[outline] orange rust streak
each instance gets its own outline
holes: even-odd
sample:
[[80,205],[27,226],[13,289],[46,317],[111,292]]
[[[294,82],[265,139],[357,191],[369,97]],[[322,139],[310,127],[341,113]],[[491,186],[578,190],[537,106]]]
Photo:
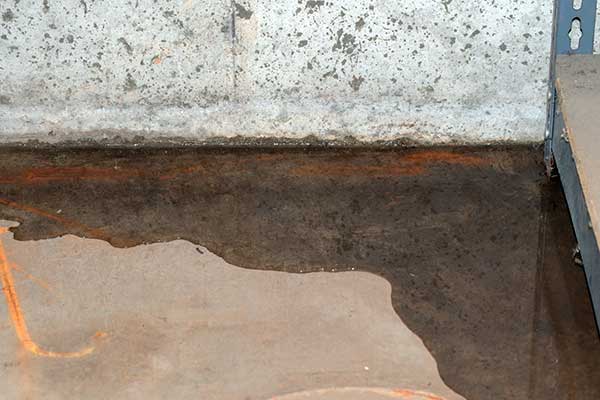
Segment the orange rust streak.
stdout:
[[13,262],[9,262],[9,268],[15,270],[23,275],[37,285],[51,293],[54,297],[59,297],[54,289],[45,281],[29,273],[23,268]]
[[396,394],[402,396],[406,398],[411,398],[415,396],[416,395],[422,396],[423,400],[444,400],[443,398],[430,394],[421,392],[417,392],[410,390],[404,389],[400,389],[393,392]]
[[273,397],[271,400],[276,400],[310,398],[317,396],[321,397],[330,393],[335,393],[339,394],[346,393],[370,393],[379,395],[390,398],[410,400],[446,400],[443,398],[430,393],[406,389],[400,389],[390,390],[381,388],[359,387],[338,387],[336,388],[332,388],[311,390],[293,393],[286,395]]
[[[135,178],[155,177],[158,175],[154,172],[133,168],[100,168],[78,167],[44,167],[30,169],[23,172],[18,177],[0,177],[0,184],[24,184],[29,185],[68,181],[117,181]],[[204,167],[197,165],[168,170],[158,176],[158,180],[167,180],[175,178],[179,175],[192,174],[204,170]]]
[[91,235],[91,236],[99,238],[103,238],[105,236],[101,229],[92,229],[81,223],[64,218],[33,207],[17,203],[4,198],[0,198],[0,204],[13,208],[28,212],[37,215],[60,223],[66,226],[79,228]]
[[[76,352],[56,352],[44,350],[35,343],[30,336],[20,304],[7,258],[1,238],[0,241],[0,276],[10,316],[18,338],[24,348],[31,353],[40,356],[55,358],[75,358],[87,355],[94,351],[94,347],[88,347]],[[6,228],[0,228],[0,234],[6,233],[9,230]]]
[[60,168],[52,167],[31,169],[23,175],[24,180],[32,183],[39,182],[48,182],[66,180],[115,180],[126,179],[141,175],[139,170],[107,168],[70,167],[62,167]]
[[[490,162],[480,156],[453,152],[445,150],[424,150],[405,155],[390,155],[391,159],[384,161],[382,165],[367,165],[353,164],[347,159],[322,163],[313,163],[293,169],[292,173],[301,176],[370,176],[376,177],[393,176],[411,176],[420,175],[426,172],[426,166],[443,163],[456,165],[475,166]],[[205,171],[201,165],[176,168],[162,172],[155,172],[137,168],[60,167],[49,167],[33,168],[22,172],[18,177],[0,177],[0,184],[40,184],[52,182],[67,181],[118,181],[133,178],[156,177],[160,180],[169,180],[181,175],[190,174]],[[283,154],[264,154],[254,157],[259,161],[278,161],[287,159]]]
[[479,166],[490,162],[481,157],[472,155],[461,154],[448,151],[431,151],[422,151],[407,155],[393,156],[393,158],[385,160],[380,164],[375,165],[371,164],[364,165],[353,163],[346,159],[316,164],[312,163],[292,169],[292,174],[299,176],[369,176],[376,177],[399,176],[414,176],[424,174],[429,166],[437,164],[446,164],[470,166]]
[[144,175],[142,171],[134,169],[99,168],[79,167],[43,167],[26,170],[17,177],[0,179],[0,184],[33,184],[53,182],[57,181],[96,180],[123,180]]
[[322,165],[314,166],[310,165],[293,169],[292,174],[300,176],[336,176],[340,177],[359,176],[381,177],[390,176],[409,176],[420,175],[424,173],[425,169],[421,167],[415,166],[406,167],[394,165],[376,166],[365,166],[357,165],[351,166],[345,163],[338,165]]

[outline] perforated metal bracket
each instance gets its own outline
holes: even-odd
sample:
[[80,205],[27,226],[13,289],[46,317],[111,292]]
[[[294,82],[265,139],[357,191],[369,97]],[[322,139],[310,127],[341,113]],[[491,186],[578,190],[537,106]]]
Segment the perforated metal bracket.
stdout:
[[554,133],[554,118],[557,97],[555,83],[556,56],[565,54],[572,55],[593,53],[595,31],[598,0],[554,0],[553,32],[550,65],[545,148],[545,160],[547,173],[551,176],[555,175],[555,166],[552,149]]
[[555,34],[554,45],[556,54],[590,54],[593,52],[595,28],[596,20],[597,0],[557,0],[556,3],[554,36]]

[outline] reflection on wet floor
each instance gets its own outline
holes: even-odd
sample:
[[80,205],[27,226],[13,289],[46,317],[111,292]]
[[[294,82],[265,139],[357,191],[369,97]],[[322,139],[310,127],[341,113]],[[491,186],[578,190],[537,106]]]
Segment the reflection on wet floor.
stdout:
[[369,271],[387,279],[392,285],[392,303],[398,315],[424,342],[437,361],[443,379],[455,391],[470,399],[600,399],[600,347],[582,270],[573,263],[571,253],[575,245],[569,218],[559,185],[543,178],[540,149],[520,148],[454,148],[386,151],[332,150],[263,150],[157,149],[129,150],[2,149],[0,155],[0,218],[23,222],[14,232],[18,240],[49,238],[67,233],[106,240],[118,247],[183,238],[203,246],[237,266],[254,269],[271,269],[295,273],[354,270]]

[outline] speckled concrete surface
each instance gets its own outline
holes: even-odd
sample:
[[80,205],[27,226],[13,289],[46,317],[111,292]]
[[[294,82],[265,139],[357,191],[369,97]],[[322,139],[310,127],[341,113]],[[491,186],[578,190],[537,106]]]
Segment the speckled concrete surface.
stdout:
[[156,1],[140,0],[127,2],[79,0],[7,1],[0,3],[0,100],[0,141],[95,139],[142,135],[148,138],[180,136],[200,141],[213,137],[256,136],[299,138],[310,135],[330,140],[351,136],[364,141],[410,138],[422,142],[540,141],[543,135],[552,5],[544,1],[506,0],[477,4],[464,0],[405,1],[355,0],[339,3],[321,0],[268,2],[263,0]]

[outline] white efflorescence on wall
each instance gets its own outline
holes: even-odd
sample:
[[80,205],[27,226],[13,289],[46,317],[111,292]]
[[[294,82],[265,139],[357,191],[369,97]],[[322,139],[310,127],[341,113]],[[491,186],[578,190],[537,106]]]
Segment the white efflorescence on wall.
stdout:
[[209,0],[155,1],[23,0],[1,3],[0,38],[0,141],[35,139],[50,141],[69,139],[124,137],[183,137],[200,141],[218,137],[248,137],[301,138],[311,135],[328,140],[350,138],[366,141],[406,139],[424,143],[484,143],[498,141],[531,142],[543,139],[552,18],[552,3],[540,0],[501,0],[483,3],[463,0],[352,0],[341,2],[329,0]]

